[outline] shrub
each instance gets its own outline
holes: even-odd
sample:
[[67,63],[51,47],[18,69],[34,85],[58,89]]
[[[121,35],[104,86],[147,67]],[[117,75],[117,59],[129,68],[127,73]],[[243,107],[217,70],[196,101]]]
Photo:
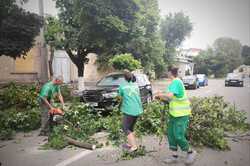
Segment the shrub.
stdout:
[[8,139],[12,138],[12,137],[16,130],[17,131],[22,131],[27,132],[32,130],[37,129],[40,127],[41,115],[40,110],[33,108],[32,110],[28,110],[18,111],[14,109],[16,108],[11,108],[9,109],[4,111],[0,111],[0,138],[3,139]]
[[133,54],[122,54],[114,56],[113,58],[109,60],[109,64],[115,69],[118,70],[122,70],[127,69],[131,71],[142,68],[140,61],[136,60],[132,55]]
[[0,102],[1,100],[0,107],[2,109],[9,108],[14,106],[21,109],[24,108],[30,109],[38,106],[37,98],[38,94],[37,94],[35,85],[18,85],[14,83],[10,83],[7,87],[1,90],[0,95]]

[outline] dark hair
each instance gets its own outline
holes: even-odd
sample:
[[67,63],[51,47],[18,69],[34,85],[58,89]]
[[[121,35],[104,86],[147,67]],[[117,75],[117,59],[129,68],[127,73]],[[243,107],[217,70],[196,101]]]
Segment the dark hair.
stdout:
[[136,78],[134,74],[132,74],[132,82],[136,82]]
[[125,80],[129,82],[133,80],[133,74],[130,72],[126,70],[124,72],[124,76]]
[[178,75],[178,68],[176,67],[170,67],[169,70],[174,77],[177,77]]

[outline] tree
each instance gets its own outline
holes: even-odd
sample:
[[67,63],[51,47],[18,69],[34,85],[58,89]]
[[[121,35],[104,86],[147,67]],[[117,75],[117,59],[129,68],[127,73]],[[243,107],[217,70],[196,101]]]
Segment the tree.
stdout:
[[158,30],[160,17],[159,14],[158,0],[140,0],[140,5],[138,26],[143,30],[143,33],[138,37],[132,39],[127,45],[126,50],[127,52],[131,52],[135,58],[140,60],[144,68],[144,72],[147,73],[155,72],[158,78],[161,75],[166,67],[164,61],[163,57],[165,50],[164,46],[164,42],[162,41]]
[[161,28],[160,30],[162,38],[165,42],[165,46],[166,50],[164,57],[165,62],[168,63],[168,64],[173,62],[174,57],[176,53],[176,48],[180,46],[182,42],[186,39],[187,36],[189,36],[193,28],[191,21],[190,23],[190,19],[187,15],[186,17],[183,12],[177,12],[179,13],[170,14],[165,17],[162,21],[160,27]]
[[44,34],[46,43],[50,46],[50,52],[49,69],[50,75],[52,78],[53,74],[53,70],[52,65],[54,54],[55,49],[59,49],[63,48],[63,43],[64,37],[63,32],[63,28],[58,19],[50,16],[46,18],[45,23],[45,30]]
[[38,35],[43,24],[43,21],[41,17],[40,17],[36,14],[28,12],[21,8],[17,6],[14,0],[5,0],[0,2],[0,56],[3,55],[9,56],[13,58],[20,57],[23,55],[24,57],[34,44],[35,38]]
[[241,55],[243,59],[243,63],[246,65],[250,65],[250,46],[244,45],[242,48],[242,50]]
[[112,67],[117,70],[122,70],[126,69],[130,71],[131,71],[142,68],[140,61],[136,60],[132,55],[133,54],[131,54],[125,53],[127,54],[122,54],[114,56],[113,58],[109,60],[109,62]]
[[214,74],[211,71],[211,60],[213,57],[213,49],[211,48],[206,49],[208,50],[204,50],[199,53],[196,57],[195,56],[193,60],[194,64],[194,74],[204,74],[209,75]]
[[194,58],[195,68],[195,70],[194,68],[195,73],[202,73],[210,75],[214,74],[215,77],[222,77],[226,75],[227,73],[231,72],[241,64],[242,64],[241,53],[241,45],[239,41],[231,38],[227,38],[223,37],[215,40],[213,47],[201,52],[198,56]]
[[214,55],[215,56],[214,60],[214,64],[211,69],[214,71],[216,76],[224,76],[226,73],[231,72],[235,69],[242,64],[241,52],[242,48],[241,44],[238,40],[230,38],[225,37],[221,37],[221,38],[216,39],[213,45]]
[[[78,70],[79,84],[83,84],[84,64],[88,62],[88,58],[87,57],[88,53],[97,53],[99,58],[104,59],[105,62],[108,62],[108,59],[114,55],[121,52],[125,44],[133,38],[137,36],[142,33],[140,27],[137,26],[137,14],[139,7],[137,0],[108,0],[104,1],[100,0],[56,0],[56,6],[60,9],[59,15],[59,19],[62,24],[64,28],[64,32],[65,38],[64,43],[64,47],[67,53],[72,61],[76,66]],[[83,87],[79,87],[79,89],[83,89]]]

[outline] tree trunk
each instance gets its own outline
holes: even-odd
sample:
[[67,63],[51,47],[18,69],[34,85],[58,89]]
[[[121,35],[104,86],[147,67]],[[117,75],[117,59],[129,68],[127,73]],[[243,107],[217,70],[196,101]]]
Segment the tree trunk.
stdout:
[[82,142],[79,141],[66,136],[64,137],[68,143],[69,144],[77,146],[83,148],[92,150],[96,149],[96,145],[91,144]]
[[53,77],[53,66],[52,66],[54,55],[54,48],[50,46],[50,51],[51,55],[50,53],[50,59],[48,63],[49,63],[49,69],[50,79],[54,78]]
[[79,91],[83,91],[85,89],[84,80],[84,62],[83,61],[79,61],[79,63],[75,66],[77,66],[78,74],[78,89]]
[[80,61],[80,58],[79,61],[76,65],[78,70],[78,77],[83,77],[84,75],[84,62]]
[[72,61],[76,66],[78,71],[78,89],[79,91],[83,91],[85,89],[84,82],[84,65],[86,58],[85,56],[78,53],[77,55],[74,55],[71,50],[67,49],[66,50],[66,51]]

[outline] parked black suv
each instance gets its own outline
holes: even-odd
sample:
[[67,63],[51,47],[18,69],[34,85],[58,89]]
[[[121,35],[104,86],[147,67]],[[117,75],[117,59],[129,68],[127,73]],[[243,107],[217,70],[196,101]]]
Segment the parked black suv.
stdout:
[[[82,101],[87,103],[91,106],[98,110],[111,110],[117,103],[114,98],[118,95],[118,88],[121,83],[126,81],[125,80],[123,74],[124,73],[111,73],[103,78],[99,81],[97,83],[95,87],[84,90],[82,95],[81,98]],[[152,87],[150,82],[145,74],[134,74],[137,83],[140,89],[141,99],[143,103],[146,103],[151,101],[153,97],[152,92]]]
[[225,81],[225,86],[238,86],[243,87],[244,85],[244,83],[242,75],[234,73],[228,73],[226,78]]

